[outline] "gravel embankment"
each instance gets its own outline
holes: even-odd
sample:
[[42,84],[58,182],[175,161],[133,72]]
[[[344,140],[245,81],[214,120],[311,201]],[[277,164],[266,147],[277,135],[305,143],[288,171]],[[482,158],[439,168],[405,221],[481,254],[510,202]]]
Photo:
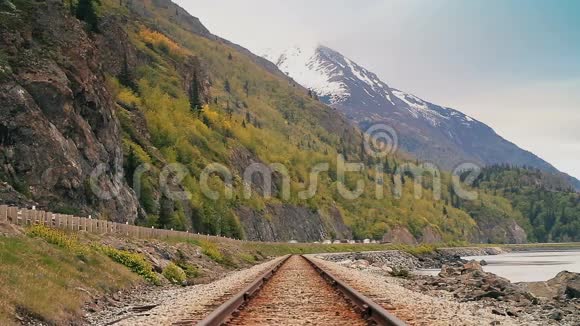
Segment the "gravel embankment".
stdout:
[[530,325],[534,325],[534,322],[515,321],[508,317],[495,315],[488,309],[483,307],[477,303],[461,303],[454,301],[451,295],[430,296],[407,289],[400,285],[401,280],[386,276],[348,268],[322,259],[314,258],[318,263],[336,276],[390,311],[398,317],[410,325]]
[[340,264],[343,264],[353,262],[360,260],[365,260],[372,264],[387,264],[392,268],[404,268],[408,270],[414,270],[422,267],[420,261],[414,256],[406,252],[395,250],[390,250],[386,251],[363,252],[349,253],[344,253],[324,254],[323,259]]
[[[241,290],[261,274],[278,262],[283,258],[278,258],[271,261],[243,270],[231,273],[216,282],[183,288],[174,288],[144,293],[136,293],[130,301],[120,305],[116,308],[111,308],[86,316],[87,321],[92,325],[105,325],[109,324],[133,326],[140,325],[169,325],[180,320],[191,320],[192,324],[202,319],[219,305],[228,300],[230,296]],[[149,310],[138,308],[147,306],[156,306]]]

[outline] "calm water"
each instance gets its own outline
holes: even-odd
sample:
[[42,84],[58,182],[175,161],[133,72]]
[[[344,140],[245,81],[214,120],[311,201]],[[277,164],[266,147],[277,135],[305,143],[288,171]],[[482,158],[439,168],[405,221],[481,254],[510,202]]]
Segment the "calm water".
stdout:
[[[483,267],[486,272],[490,272],[508,279],[513,282],[521,282],[544,281],[552,278],[560,272],[565,270],[580,273],[580,250],[562,250],[558,251],[545,251],[523,252],[511,253],[493,256],[484,256],[462,257],[467,260],[484,260],[489,264]],[[426,274],[435,275],[440,271],[432,270],[426,270],[419,273]]]

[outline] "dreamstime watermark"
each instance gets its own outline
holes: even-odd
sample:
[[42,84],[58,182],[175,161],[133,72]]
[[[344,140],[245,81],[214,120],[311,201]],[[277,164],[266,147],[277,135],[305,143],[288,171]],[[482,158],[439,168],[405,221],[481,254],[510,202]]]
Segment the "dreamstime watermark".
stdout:
[[[175,200],[189,200],[193,196],[181,185],[184,179],[196,180],[202,193],[206,198],[216,201],[222,198],[233,199],[237,190],[247,200],[258,194],[265,199],[276,198],[286,201],[291,200],[293,188],[299,200],[307,200],[315,197],[319,189],[322,176],[326,174],[325,178],[330,178],[338,194],[345,200],[356,200],[362,197],[369,198],[383,199],[389,194],[398,199],[404,197],[406,184],[412,181],[412,192],[415,199],[422,199],[427,188],[434,200],[442,200],[443,173],[436,164],[429,162],[402,162],[392,159],[399,149],[399,137],[394,128],[384,124],[375,124],[368,128],[363,135],[363,149],[372,164],[347,161],[342,154],[338,154],[335,160],[330,162],[319,162],[311,167],[305,182],[293,185],[290,170],[286,165],[279,163],[266,164],[255,162],[246,167],[242,173],[235,174],[226,166],[220,163],[212,163],[207,165],[198,176],[193,176],[185,165],[174,163],[165,166],[157,172],[160,191],[168,198]],[[124,174],[122,153],[118,149],[112,164],[99,164],[90,174],[90,189],[99,199],[108,200],[120,195],[123,187]],[[451,171],[450,184],[455,195],[464,200],[478,200],[478,193],[473,187],[473,183],[481,173],[481,167],[473,163],[462,163]],[[133,188],[138,197],[142,196],[144,176],[156,170],[151,164],[143,164],[135,168],[130,179]]]

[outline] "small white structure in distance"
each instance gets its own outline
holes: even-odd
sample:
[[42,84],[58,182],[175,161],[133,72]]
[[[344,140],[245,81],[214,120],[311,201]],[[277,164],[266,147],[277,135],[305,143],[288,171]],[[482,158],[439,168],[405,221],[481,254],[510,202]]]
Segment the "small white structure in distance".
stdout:
[[324,239],[323,244],[332,244],[332,241],[330,240],[325,240]]
[[365,244],[370,244],[371,242],[371,240],[369,239],[364,239],[363,242]]

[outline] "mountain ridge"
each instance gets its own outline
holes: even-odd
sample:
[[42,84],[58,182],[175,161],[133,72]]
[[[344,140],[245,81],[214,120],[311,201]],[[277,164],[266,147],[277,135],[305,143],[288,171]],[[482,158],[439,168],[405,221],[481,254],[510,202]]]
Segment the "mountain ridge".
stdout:
[[569,181],[576,189],[580,191],[580,181],[575,178],[560,171],[548,162],[499,135],[495,130],[484,123],[450,107],[440,106],[390,86],[373,73],[337,51],[323,45],[304,48],[295,46],[279,53],[265,53],[264,57],[277,65],[279,69],[305,87],[313,90],[322,101],[340,110],[364,131],[373,124],[386,123],[399,133],[400,148],[421,160],[432,161],[444,169],[451,170],[465,162],[487,165],[509,163],[514,165],[535,167],[547,172],[557,174]]

